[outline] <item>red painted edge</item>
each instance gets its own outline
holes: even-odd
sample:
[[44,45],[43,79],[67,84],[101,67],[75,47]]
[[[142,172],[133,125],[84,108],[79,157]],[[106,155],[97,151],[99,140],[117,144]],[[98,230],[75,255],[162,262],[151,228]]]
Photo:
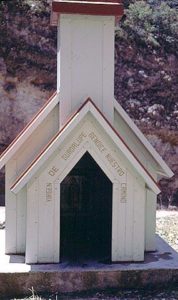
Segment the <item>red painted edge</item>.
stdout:
[[72,120],[82,109],[88,102],[91,102],[92,104],[99,113],[110,127],[114,132],[117,136],[131,153],[147,174],[156,185],[160,190],[160,188],[158,184],[152,176],[146,169],[144,166],[133,152],[126,143],[116,130],[103,114],[91,99],[92,98],[88,98],[76,112],[72,115],[61,129],[49,142],[45,147],[39,154],[32,162],[29,166],[17,179],[10,189],[13,189],[15,186],[21,179],[30,169],[34,164],[42,155],[52,143],[62,132],[66,127]]
[[97,15],[102,15],[106,16],[107,15],[114,16],[118,16],[123,15],[124,11],[124,9],[122,3],[118,2],[107,2],[109,1],[97,2],[93,1],[89,3],[84,1],[82,2],[75,1],[71,2],[67,1],[53,1],[52,4],[52,11],[55,12],[69,14],[76,14]]
[[91,99],[87,99],[92,103],[95,108],[101,115],[107,123],[115,133],[122,142],[131,153],[134,157],[144,170],[147,174],[158,187],[160,189],[159,185],[158,184],[152,176],[147,170],[137,157],[134,153],[126,143],[124,140],[119,134],[109,121],[107,119],[104,115],[95,104]]
[[25,131],[27,131],[30,126],[37,118],[41,113],[41,112],[45,110],[46,107],[52,100],[57,93],[58,92],[54,92],[50,97],[45,103],[40,110],[36,113],[32,119],[21,131],[12,142],[4,151],[0,156],[0,159],[2,159],[5,154],[9,151],[22,135]]
[[32,162],[23,173],[19,176],[15,182],[11,187],[10,189],[13,189],[14,187],[20,180],[29,170],[34,164],[42,155],[53,142],[62,132],[72,120],[82,109],[86,104],[89,100],[87,99],[77,111],[73,114],[72,115],[64,125],[54,136],[47,144],[39,154]]
[[59,17],[59,13],[55,12],[52,12],[51,10],[50,21],[50,26],[57,26],[58,24]]

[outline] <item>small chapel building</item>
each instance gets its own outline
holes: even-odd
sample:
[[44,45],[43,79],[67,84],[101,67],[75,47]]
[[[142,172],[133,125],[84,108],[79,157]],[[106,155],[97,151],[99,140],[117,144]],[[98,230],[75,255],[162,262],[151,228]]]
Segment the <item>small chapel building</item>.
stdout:
[[51,22],[58,27],[57,74],[57,92],[51,97],[37,114],[4,152],[0,158],[0,169],[5,165],[6,203],[6,254],[25,254],[25,263],[57,263],[66,261],[96,261],[124,262],[129,261],[143,261],[145,251],[155,251],[157,247],[155,237],[156,213],[156,199],[160,191],[158,184],[159,177],[172,177],[173,173],[119,104],[114,97],[114,53],[115,19],[123,15],[123,6],[120,0],[85,1],[53,0]]

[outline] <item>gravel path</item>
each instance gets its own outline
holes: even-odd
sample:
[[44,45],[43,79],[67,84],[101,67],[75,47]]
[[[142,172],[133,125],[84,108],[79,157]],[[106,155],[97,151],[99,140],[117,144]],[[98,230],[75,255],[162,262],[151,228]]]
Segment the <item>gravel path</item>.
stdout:
[[178,211],[157,211],[157,233],[165,240],[178,252]]

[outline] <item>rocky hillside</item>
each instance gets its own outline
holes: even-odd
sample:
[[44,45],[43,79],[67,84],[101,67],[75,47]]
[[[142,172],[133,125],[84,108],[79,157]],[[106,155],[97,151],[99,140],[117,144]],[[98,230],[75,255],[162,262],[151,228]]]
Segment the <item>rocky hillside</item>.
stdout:
[[[161,34],[156,26],[157,15],[153,13],[154,1],[140,2],[144,11],[140,14],[141,9],[134,6],[136,1],[124,1],[128,10],[116,32],[115,79],[115,95],[117,99],[164,158],[176,174],[172,180],[162,180],[161,184],[163,192],[159,199],[161,203],[174,205],[178,203],[178,103],[178,53],[175,42],[176,37],[173,30],[167,25],[170,37],[169,41]],[[15,0],[11,1],[0,1],[0,29],[1,33],[0,38],[0,87],[0,151],[2,152],[51,94],[55,91],[56,85],[56,27],[50,27],[50,0]],[[153,29],[143,22],[144,18],[147,13],[147,18],[152,24]],[[172,10],[176,10],[174,1],[168,1]],[[174,18],[173,12],[168,10],[169,17]],[[3,176],[0,189],[3,193]],[[159,26],[163,26],[161,20],[159,15]],[[138,14],[133,19],[133,11]],[[139,26],[146,31],[140,31]],[[155,20],[149,19],[155,16]]]
[[178,205],[178,118],[178,58],[175,54],[169,53],[165,53],[161,50],[153,51],[149,49],[140,47],[134,43],[130,43],[116,37],[116,54],[115,77],[115,97],[121,104],[153,145],[169,165],[175,174],[173,178],[169,180],[161,180],[160,184],[163,192],[159,198],[161,204],[168,205]]

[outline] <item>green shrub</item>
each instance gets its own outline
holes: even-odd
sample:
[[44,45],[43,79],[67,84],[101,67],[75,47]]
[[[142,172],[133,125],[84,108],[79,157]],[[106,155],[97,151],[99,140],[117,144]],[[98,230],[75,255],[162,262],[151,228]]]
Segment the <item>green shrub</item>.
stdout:
[[164,1],[156,1],[152,0],[145,2],[147,1],[136,1],[130,4],[128,8],[125,11],[126,18],[122,21],[117,33],[118,35],[123,37],[123,35],[128,39],[136,41],[137,43],[141,43],[148,46],[149,45],[153,47],[163,47],[172,51],[178,50],[178,10],[176,9],[175,2],[173,6],[173,1],[169,1],[170,6]]
[[163,3],[153,11],[153,18],[156,29],[157,40],[161,43],[162,41],[166,44],[170,44],[170,46],[175,46],[175,45],[178,41],[178,11],[175,9],[170,7],[165,3]]

